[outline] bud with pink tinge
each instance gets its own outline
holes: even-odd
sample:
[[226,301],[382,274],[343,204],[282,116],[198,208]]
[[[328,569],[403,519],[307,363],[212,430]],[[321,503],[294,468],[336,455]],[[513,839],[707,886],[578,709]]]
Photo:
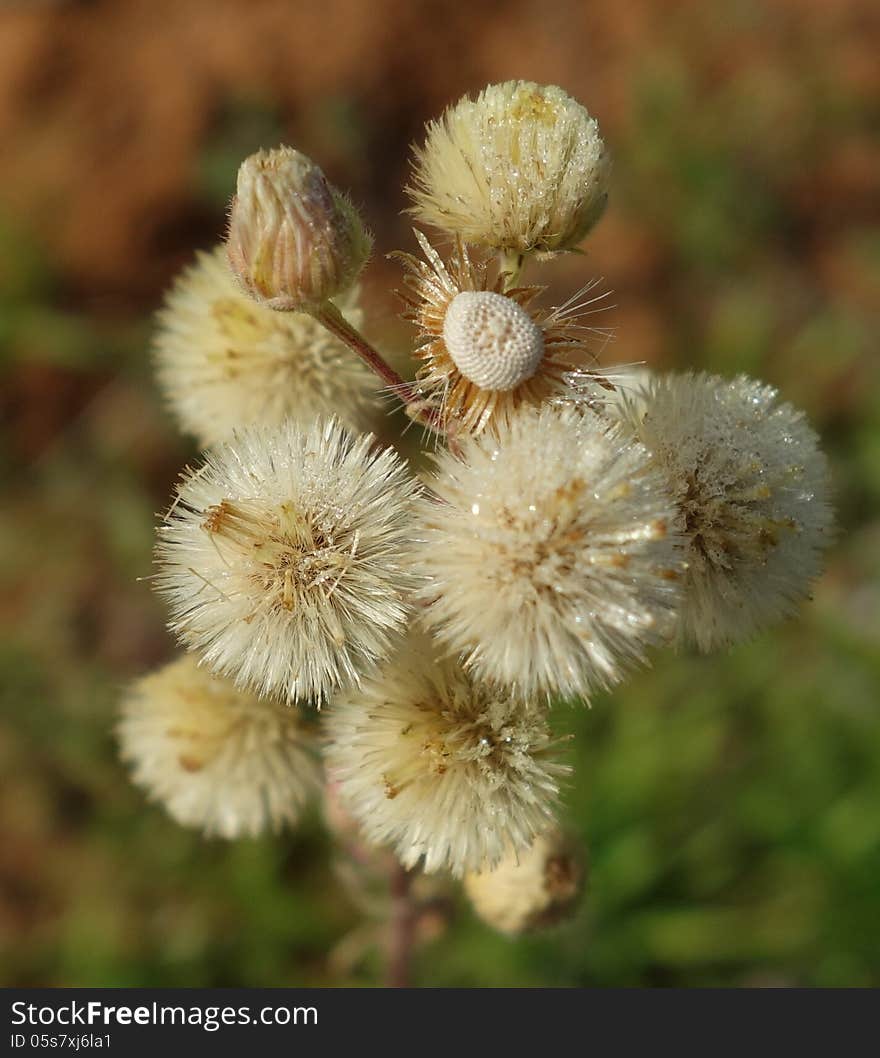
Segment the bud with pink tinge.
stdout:
[[329,183],[320,168],[306,156],[292,148],[282,147],[250,155],[242,164],[238,173],[237,194],[231,203],[227,252],[230,265],[245,291],[257,301],[281,311],[314,309],[347,289],[354,282],[370,254],[372,240],[355,209],[344,195]]

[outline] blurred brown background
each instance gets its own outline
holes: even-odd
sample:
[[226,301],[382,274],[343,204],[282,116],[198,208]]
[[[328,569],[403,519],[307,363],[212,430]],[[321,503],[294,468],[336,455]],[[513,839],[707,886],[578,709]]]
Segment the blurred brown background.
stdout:
[[425,984],[880,984],[880,578],[880,398],[877,351],[880,280],[880,9],[870,0],[486,2],[223,0],[6,0],[0,9],[0,316],[3,508],[0,518],[3,641],[0,746],[0,947],[3,984],[374,984],[375,962],[327,959],[358,918],[329,882],[328,847],[317,820],[289,839],[227,846],[181,832],[129,787],[112,743],[113,708],[122,683],[171,654],[161,607],[138,577],[149,575],[154,520],[192,448],[177,436],[154,390],[149,360],[150,315],[177,269],[220,237],[238,162],[253,149],[286,141],[310,154],[362,205],[378,241],[367,282],[374,332],[401,340],[389,291],[397,275],[383,254],[411,243],[402,196],[410,142],[447,103],[490,82],[516,77],[560,84],[597,115],[616,162],[611,205],[585,251],[546,268],[553,292],[568,293],[596,274],[616,293],[607,321],[618,335],[605,360],[758,374],[807,411],[831,452],[843,534],[804,619],[720,658],[661,658],[656,669],[572,720],[579,737],[571,813],[592,851],[590,908],[567,931],[516,945],[492,936],[463,910],[422,959]]

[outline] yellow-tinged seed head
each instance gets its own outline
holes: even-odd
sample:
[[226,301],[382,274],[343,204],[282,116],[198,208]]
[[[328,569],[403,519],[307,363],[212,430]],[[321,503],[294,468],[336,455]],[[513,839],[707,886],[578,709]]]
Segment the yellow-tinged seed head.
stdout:
[[561,88],[524,81],[511,81],[486,87],[475,100],[465,97],[447,110],[439,121],[428,123],[424,145],[416,148],[412,183],[408,190],[413,202],[412,213],[422,221],[461,238],[467,243],[520,253],[565,251],[576,246],[601,216],[606,202],[610,165],[596,120]]
[[443,338],[450,356],[462,375],[483,389],[504,392],[511,390],[534,375],[544,355],[544,338],[542,330],[529,313],[511,298],[491,291],[463,291],[454,297],[447,310],[443,326]]
[[320,788],[321,778],[316,747],[299,712],[271,698],[259,698],[208,672],[191,654],[186,654],[134,683],[123,698],[118,734],[122,758],[131,765],[134,781],[165,807],[176,822],[230,839],[276,831],[299,820],[308,798]]
[[[368,429],[378,408],[376,378],[366,366],[308,312],[278,312],[258,303],[241,289],[228,266],[224,245],[198,255],[196,261],[177,277],[158,316],[154,345],[159,384],[182,429],[195,435],[202,449],[231,438],[235,431],[251,425],[276,426],[288,418],[308,426],[318,414],[335,414],[348,426],[357,431]],[[361,324],[357,284],[334,302],[353,327]]]
[[227,251],[231,268],[248,294],[271,308],[285,311],[315,307],[345,291],[353,283],[368,258],[372,243],[357,211],[343,195],[329,183],[320,168],[305,155],[287,146],[268,151],[260,151],[247,158],[239,169],[236,196],[231,203]]

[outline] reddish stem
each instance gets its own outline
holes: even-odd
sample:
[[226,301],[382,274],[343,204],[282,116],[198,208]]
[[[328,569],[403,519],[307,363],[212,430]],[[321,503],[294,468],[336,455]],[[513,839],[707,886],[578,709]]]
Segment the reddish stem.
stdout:
[[395,863],[391,871],[390,879],[391,913],[389,922],[388,955],[386,981],[387,987],[404,988],[411,986],[411,965],[415,938],[417,913],[411,897],[411,875],[402,865]]
[[382,356],[342,314],[337,307],[329,301],[313,312],[316,319],[360,357],[383,381],[386,385],[404,404],[410,417],[439,434],[445,434],[446,430],[440,415],[420,395],[416,386],[402,378],[387,362]]

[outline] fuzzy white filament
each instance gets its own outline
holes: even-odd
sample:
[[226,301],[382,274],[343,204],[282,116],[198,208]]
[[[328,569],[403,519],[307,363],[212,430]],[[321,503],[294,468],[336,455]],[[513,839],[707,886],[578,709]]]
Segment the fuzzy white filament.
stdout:
[[405,867],[413,867],[422,859],[425,872],[448,870],[455,874],[494,866],[509,848],[522,851],[553,818],[560,778],[568,769],[559,763],[544,710],[529,701],[472,681],[455,661],[441,659],[428,641],[415,636],[380,674],[335,700],[326,718],[328,744],[325,757],[330,778],[339,784],[339,794],[369,840],[391,846]]
[[319,787],[320,775],[314,750],[299,713],[278,702],[237,690],[229,681],[212,676],[190,655],[186,655],[132,684],[123,701],[118,729],[122,758],[131,764],[134,781],[165,807],[176,822],[230,839],[279,829],[297,822],[308,797]]
[[258,693],[321,702],[334,688],[354,681],[377,660],[385,656],[407,616],[406,592],[413,580],[406,567],[411,503],[417,488],[400,459],[390,450],[376,451],[371,435],[352,436],[332,419],[305,430],[290,422],[273,429],[252,428],[209,453],[203,466],[188,474],[178,489],[178,497],[160,531],[158,588],[171,604],[172,628],[186,646],[197,651],[213,670]]
[[469,669],[481,677],[533,694],[541,692],[580,696],[619,680],[628,665],[643,658],[646,647],[662,641],[670,628],[680,566],[673,529],[674,508],[661,475],[651,467],[645,449],[619,437],[590,412],[546,406],[538,410],[524,409],[495,434],[465,440],[461,460],[445,452],[429,484],[440,500],[422,502],[425,542],[420,551],[420,567],[430,580],[423,590],[426,620],[449,647],[464,652]]
[[610,409],[651,452],[655,466],[663,472],[678,509],[676,524],[686,544],[687,569],[679,635],[706,651],[748,637],[757,629],[790,614],[806,595],[821,566],[821,553],[830,541],[832,513],[828,500],[828,470],[815,435],[800,411],[780,401],[774,388],[741,376],[730,381],[707,374],[658,375],[634,394]]
[[446,311],[443,327],[443,338],[450,356],[456,366],[467,379],[486,390],[507,392],[534,375],[544,355],[544,338],[542,329],[525,310],[509,297],[490,291],[464,291],[454,297]]
[[[279,425],[288,416],[308,426],[318,413],[335,414],[350,428],[367,429],[376,407],[377,380],[361,362],[310,315],[299,312],[275,312],[244,294],[230,272],[223,246],[208,254],[202,253],[176,280],[159,315],[154,343],[160,386],[181,427],[205,447],[230,438],[235,430],[251,425]],[[360,325],[362,315],[357,303],[357,290],[353,288],[338,300],[338,307],[355,326]]]

